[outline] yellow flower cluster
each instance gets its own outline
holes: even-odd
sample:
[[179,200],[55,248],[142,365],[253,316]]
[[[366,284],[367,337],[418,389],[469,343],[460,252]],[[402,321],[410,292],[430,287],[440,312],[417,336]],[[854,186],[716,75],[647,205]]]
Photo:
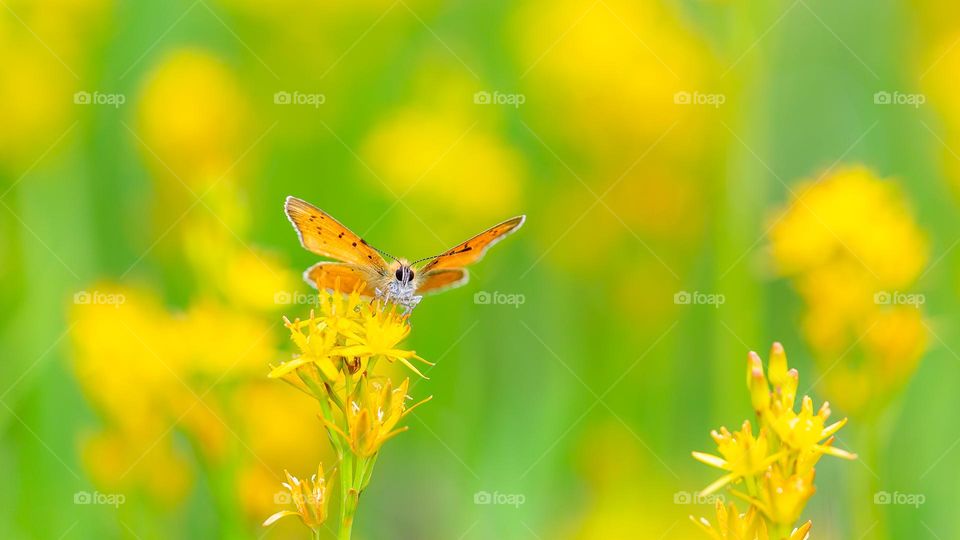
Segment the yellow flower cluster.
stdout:
[[[293,359],[273,368],[268,377],[281,379],[315,398],[319,402],[321,420],[327,429],[330,441],[340,460],[340,538],[349,538],[360,494],[368,485],[378,453],[385,442],[408,428],[396,426],[411,410],[432,398],[427,398],[412,406],[407,406],[409,377],[395,386],[388,376],[374,371],[379,362],[399,363],[425,378],[411,361],[428,362],[411,351],[398,346],[411,333],[407,317],[399,314],[395,306],[361,298],[362,285],[348,294],[341,294],[338,280],[333,290],[323,290],[318,293],[317,307],[306,320],[285,321],[298,352]],[[268,525],[286,515],[298,515],[313,529],[324,521],[316,516],[325,516],[325,512],[314,511],[308,515],[303,510],[310,507],[297,504],[297,511],[276,513],[263,524]]]
[[[856,459],[855,455],[833,446],[834,435],[846,424],[846,418],[828,425],[830,410],[826,401],[815,413],[812,399],[807,396],[802,397],[799,413],[794,410],[799,377],[797,370],[788,368],[785,350],[775,342],[771,350],[767,374],[764,373],[762,359],[753,351],[748,356],[747,384],[760,426],[759,432],[755,437],[750,421],[745,421],[739,431],[731,432],[725,428],[711,432],[720,456],[695,451],[692,456],[703,463],[724,470],[725,474],[702,491],[700,495],[708,495],[728,485],[737,485],[739,489],[731,489],[733,494],[751,505],[751,511],[741,517],[733,507],[729,512],[720,504],[717,509],[719,524],[717,529],[712,529],[707,520],[697,522],[716,538],[732,538],[752,540],[766,538],[768,529],[774,538],[795,538],[790,531],[814,491],[814,468],[821,456],[827,454],[846,459]],[[804,532],[796,538],[804,538],[810,522],[797,530]]]
[[803,319],[803,331],[824,371],[828,392],[839,397],[844,408],[859,410],[876,403],[870,399],[884,399],[912,373],[927,344],[927,335],[921,311],[924,297],[909,290],[924,270],[928,258],[927,241],[904,204],[895,184],[881,179],[863,166],[839,169],[818,181],[804,183],[797,191],[796,198],[776,219],[770,233],[773,259],[780,274],[791,278],[806,307]]

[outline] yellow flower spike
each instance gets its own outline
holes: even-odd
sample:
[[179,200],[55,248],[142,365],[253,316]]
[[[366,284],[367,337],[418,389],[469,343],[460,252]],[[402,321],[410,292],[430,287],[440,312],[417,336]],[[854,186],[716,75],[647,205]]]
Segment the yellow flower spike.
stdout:
[[769,380],[774,387],[779,387],[783,385],[787,382],[787,377],[788,365],[785,351],[781,343],[775,341],[771,348],[769,363]]
[[810,396],[803,396],[798,411],[794,410],[799,378],[798,370],[789,368],[785,351],[780,343],[773,343],[765,376],[763,362],[753,351],[748,355],[747,383],[752,405],[756,410],[761,424],[757,437],[753,436],[750,422],[745,422],[740,430],[732,433],[724,428],[711,433],[720,455],[693,452],[693,457],[703,463],[728,472],[699,493],[708,495],[727,485],[737,484],[744,487],[730,490],[734,495],[750,504],[747,514],[739,514],[734,506],[717,505],[717,526],[702,518],[694,522],[714,540],[768,540],[768,530],[775,540],[808,540],[811,528],[809,521],[791,530],[814,492],[815,467],[821,457],[827,455],[855,460],[855,454],[833,447],[834,435],[847,423],[846,419],[827,424],[831,412],[829,402],[824,402],[817,410]]
[[271,525],[283,517],[296,516],[308,527],[316,531],[326,520],[329,501],[328,491],[329,485],[323,471],[322,463],[320,464],[316,474],[308,479],[301,480],[291,475],[285,470],[287,481],[282,484],[290,493],[291,501],[296,510],[283,510],[275,513],[266,519],[262,525],[266,527]]

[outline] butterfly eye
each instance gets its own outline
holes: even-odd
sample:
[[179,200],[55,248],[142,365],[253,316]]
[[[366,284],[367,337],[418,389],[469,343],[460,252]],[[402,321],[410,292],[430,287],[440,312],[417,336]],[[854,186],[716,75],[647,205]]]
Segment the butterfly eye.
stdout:
[[396,270],[395,275],[396,279],[399,281],[403,281],[403,271],[402,267]]
[[412,269],[409,269],[408,272],[408,280],[412,281],[414,278],[414,273]]

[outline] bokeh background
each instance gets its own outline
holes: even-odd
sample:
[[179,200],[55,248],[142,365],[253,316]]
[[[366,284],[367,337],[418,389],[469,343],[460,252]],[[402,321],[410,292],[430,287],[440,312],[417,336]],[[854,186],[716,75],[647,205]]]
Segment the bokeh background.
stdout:
[[[414,257],[436,253],[509,216],[527,213],[527,225],[477,265],[468,286],[427,299],[416,311],[410,345],[437,365],[410,393],[436,398],[409,417],[410,431],[387,444],[359,511],[357,538],[700,538],[687,515],[712,515],[711,504],[690,497],[718,475],[689,457],[692,450],[713,451],[708,431],[752,416],[743,377],[746,353],[782,341],[805,391],[850,419],[837,444],[861,455],[857,462],[824,459],[805,518],[813,519],[813,539],[956,538],[960,439],[956,388],[960,382],[958,182],[960,178],[960,11],[952,2],[784,0],[443,2],[435,0],[279,1],[229,0],[1,0],[0,27],[0,535],[4,538],[300,538],[305,532],[293,521],[264,529],[258,524],[276,509],[283,469],[302,476],[332,459],[311,400],[264,375],[292,352],[280,319],[307,314],[306,288],[298,274],[316,258],[300,248],[280,207],[289,193],[313,201],[382,249]],[[485,493],[510,496],[516,504],[481,504]]]

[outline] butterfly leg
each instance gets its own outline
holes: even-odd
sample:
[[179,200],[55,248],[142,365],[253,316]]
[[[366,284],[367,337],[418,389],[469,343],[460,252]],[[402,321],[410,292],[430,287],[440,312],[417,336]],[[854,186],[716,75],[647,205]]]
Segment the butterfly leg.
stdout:
[[389,289],[384,291],[379,288],[375,288],[375,298],[380,299],[385,303],[390,301],[390,293]]
[[406,309],[404,314],[410,314],[415,307],[419,304],[423,297],[422,295],[412,295],[403,303]]

